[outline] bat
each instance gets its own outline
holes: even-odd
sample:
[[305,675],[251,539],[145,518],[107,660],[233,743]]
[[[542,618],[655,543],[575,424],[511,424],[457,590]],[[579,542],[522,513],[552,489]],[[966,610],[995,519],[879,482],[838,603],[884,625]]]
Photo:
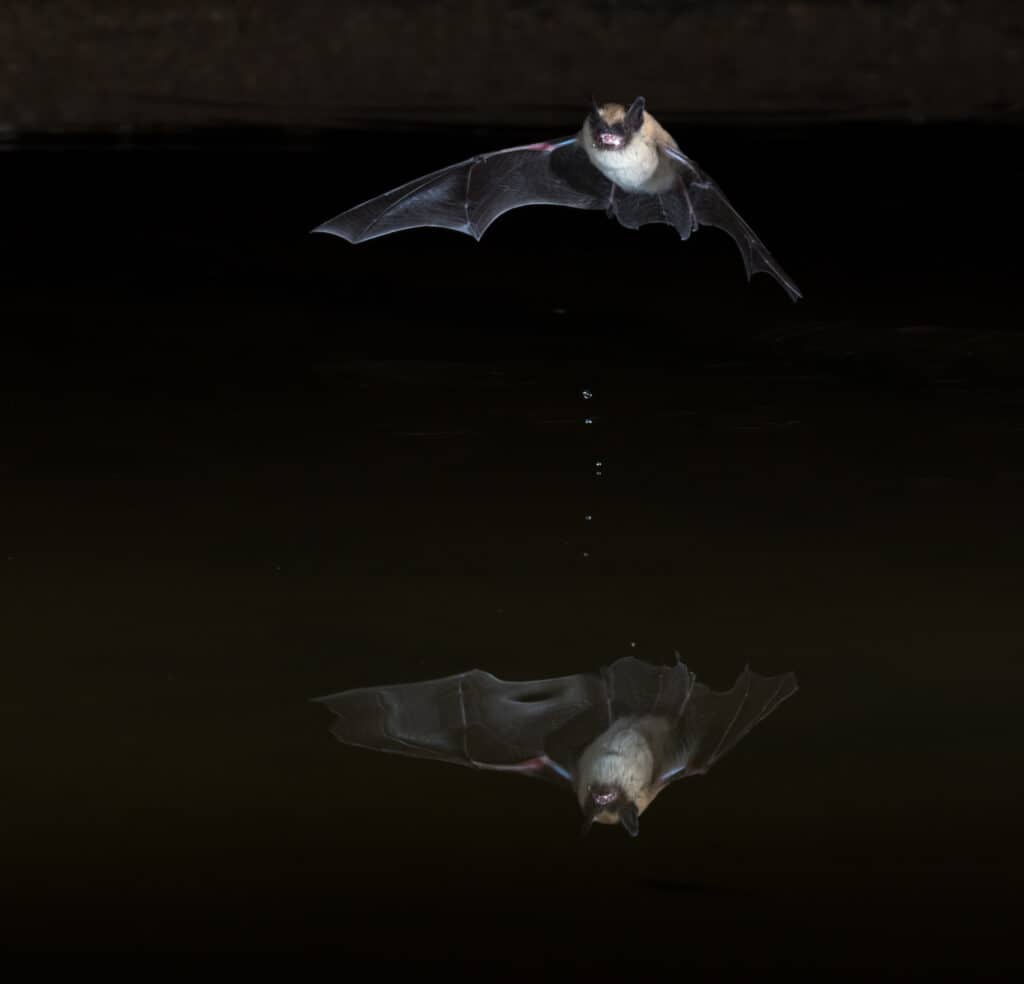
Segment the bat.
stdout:
[[329,233],[355,243],[416,227],[440,227],[467,233],[478,240],[497,218],[513,208],[534,204],[558,205],[580,209],[603,209],[625,227],[635,229],[652,222],[672,225],[684,241],[703,224],[726,231],[739,248],[748,278],[761,271],[774,277],[794,302],[803,295],[728,200],[715,182],[690,158],[680,150],[672,136],[645,110],[645,99],[639,96],[627,109],[615,102],[593,107],[576,136],[485,153],[418,178],[348,210],[313,229],[313,233]]
[[763,719],[798,689],[794,673],[763,677],[745,668],[729,691],[717,693],[698,681],[676,654],[675,665],[654,665],[632,657],[623,657],[599,671],[533,681],[509,682],[477,669],[452,676],[414,683],[356,689],[318,698],[336,717],[330,732],[342,743],[381,751],[540,778],[570,787],[584,815],[584,831],[594,822],[622,825],[632,837],[638,834],[638,818],[664,788],[676,780],[705,773]]

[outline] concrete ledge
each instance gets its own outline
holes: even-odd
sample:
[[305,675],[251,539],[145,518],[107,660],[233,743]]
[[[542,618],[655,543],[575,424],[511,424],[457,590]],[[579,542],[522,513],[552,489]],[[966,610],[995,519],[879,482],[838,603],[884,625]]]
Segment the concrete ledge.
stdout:
[[654,112],[665,116],[761,114],[890,118],[947,118],[1019,112],[1024,101],[1024,5],[1014,0],[680,0],[574,0],[513,0],[501,5],[478,0],[311,0],[293,5],[274,0],[225,0],[210,2],[137,0],[132,5],[94,0],[7,0],[0,8],[0,127],[40,131],[233,124],[324,126],[419,120],[574,125],[590,97],[626,99],[644,93]]

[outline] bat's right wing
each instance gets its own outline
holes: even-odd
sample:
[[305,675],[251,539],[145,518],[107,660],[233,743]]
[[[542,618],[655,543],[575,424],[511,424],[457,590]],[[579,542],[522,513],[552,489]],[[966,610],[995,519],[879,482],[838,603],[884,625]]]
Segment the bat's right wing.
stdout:
[[584,209],[607,208],[613,187],[589,162],[576,136],[483,154],[416,179],[361,204],[316,227],[313,231],[333,234],[355,243],[414,227],[441,227],[465,233],[479,239],[494,220],[510,209],[533,204],[545,204]]
[[[571,782],[580,725],[590,720],[593,704],[604,704],[601,678],[594,673],[523,682],[502,681],[486,671],[474,670],[461,674],[422,682],[351,690],[317,699],[337,715],[330,732],[339,740],[347,744],[415,757],[433,759],[483,769],[517,772],[528,776]],[[596,732],[584,738],[591,741]]]

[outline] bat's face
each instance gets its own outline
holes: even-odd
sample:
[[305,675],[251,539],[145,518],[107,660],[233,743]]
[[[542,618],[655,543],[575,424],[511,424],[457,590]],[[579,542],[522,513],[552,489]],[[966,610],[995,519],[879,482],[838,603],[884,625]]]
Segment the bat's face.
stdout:
[[630,142],[634,134],[640,130],[643,124],[645,108],[644,97],[638,97],[627,110],[618,103],[609,103],[593,108],[586,121],[590,140],[594,148],[600,151],[614,151],[624,149]]
[[628,798],[620,787],[608,784],[589,786],[587,792],[587,797],[583,805],[585,816],[585,830],[593,822],[612,825],[620,822],[633,837],[637,836],[639,811],[636,805]]

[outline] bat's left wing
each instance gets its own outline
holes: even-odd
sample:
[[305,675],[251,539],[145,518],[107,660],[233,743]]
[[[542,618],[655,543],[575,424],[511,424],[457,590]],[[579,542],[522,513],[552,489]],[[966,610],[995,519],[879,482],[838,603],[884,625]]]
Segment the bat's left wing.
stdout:
[[798,691],[796,676],[790,673],[767,677],[755,673],[747,666],[729,691],[716,693],[703,684],[694,683],[685,703],[679,707],[672,747],[666,756],[659,780],[661,785],[679,778],[705,773],[759,723],[769,715],[784,701]]
[[528,776],[572,783],[578,743],[588,744],[598,732],[590,733],[594,705],[604,706],[604,695],[598,674],[582,674],[535,681],[506,682],[484,671],[474,670],[444,678],[414,683],[351,690],[317,699],[336,715],[331,734],[344,743],[387,752],[454,763],[475,768],[515,772]]
[[514,208],[540,203],[582,209],[607,208],[612,185],[592,167],[575,136],[485,153],[418,178],[352,208],[315,228],[313,232],[331,233],[354,243],[416,227],[439,227],[459,231],[479,239],[498,217]]
[[678,178],[675,188],[659,194],[622,193],[617,188],[611,210],[620,223],[632,229],[650,223],[665,223],[673,226],[684,241],[702,225],[714,226],[726,232],[733,240],[741,253],[748,280],[756,273],[765,272],[775,278],[794,302],[802,297],[800,290],[765,247],[759,238],[731,204],[716,183],[693,161],[675,147],[662,143],[661,150],[676,166]]

